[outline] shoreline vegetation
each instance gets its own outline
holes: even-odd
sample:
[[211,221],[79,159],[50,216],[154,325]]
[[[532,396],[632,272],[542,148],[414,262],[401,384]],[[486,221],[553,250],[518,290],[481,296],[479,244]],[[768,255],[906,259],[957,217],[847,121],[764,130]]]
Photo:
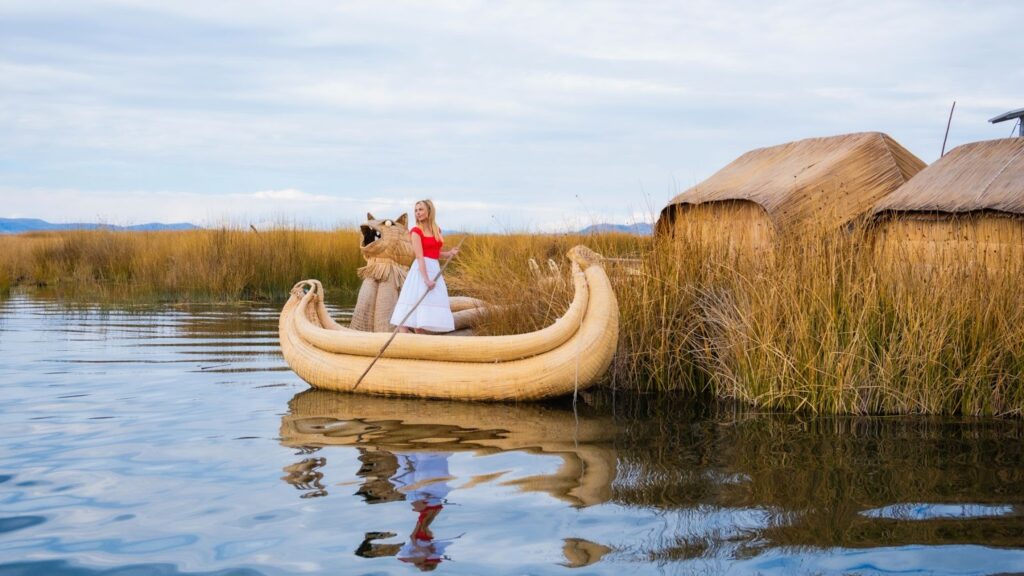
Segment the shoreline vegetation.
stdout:
[[[617,233],[472,235],[446,273],[452,292],[482,298],[500,307],[485,318],[480,330],[490,334],[522,333],[542,327],[562,314],[572,296],[565,251],[581,242],[604,256],[620,303],[620,343],[605,384],[623,392],[656,392],[738,402],[761,409],[820,414],[936,414],[970,416],[1021,416],[1024,411],[1024,272],[1020,267],[993,272],[977,265],[968,253],[933,265],[874,249],[869,226],[858,223],[842,231],[816,230],[777,236],[770,251],[747,249],[683,233],[677,240]],[[362,263],[357,229],[324,232],[285,228],[257,232],[229,229],[152,232],[72,231],[0,236],[0,298],[14,287],[49,291],[64,299],[111,302],[283,300],[294,282],[308,277],[323,280],[330,300],[352,305],[360,284],[355,271]],[[557,275],[549,272],[548,258],[561,268]],[[541,276],[528,265],[531,257],[541,266]]]
[[322,279],[338,298],[355,298],[360,284],[354,269],[364,264],[358,247],[359,237],[357,230],[324,232],[283,227],[259,232],[238,228],[207,229],[183,231],[143,231],[88,230],[35,232],[0,236],[0,286],[7,279],[8,285],[44,289],[60,298],[120,302],[203,301],[236,302],[242,300],[273,301],[285,298],[289,289],[298,280],[315,277]]

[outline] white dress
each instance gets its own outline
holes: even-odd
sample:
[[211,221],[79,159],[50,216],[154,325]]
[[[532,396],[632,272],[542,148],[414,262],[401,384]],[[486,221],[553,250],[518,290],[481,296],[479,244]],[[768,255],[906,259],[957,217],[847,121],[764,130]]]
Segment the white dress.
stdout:
[[[449,332],[454,330],[454,320],[450,307],[447,288],[443,277],[439,277],[433,289],[427,292],[427,287],[417,264],[414,260],[402,287],[390,323],[397,327],[426,291],[427,295],[403,323],[406,327],[423,329],[433,332]],[[438,274],[440,267],[438,260],[431,258],[424,258],[429,277],[434,278]]]
[[393,486],[400,492],[406,494],[409,500],[424,500],[430,505],[444,504],[448,494],[452,489],[447,483],[452,477],[449,472],[448,459],[451,454],[446,452],[420,452],[408,453],[394,452],[399,465],[397,472],[389,479]]

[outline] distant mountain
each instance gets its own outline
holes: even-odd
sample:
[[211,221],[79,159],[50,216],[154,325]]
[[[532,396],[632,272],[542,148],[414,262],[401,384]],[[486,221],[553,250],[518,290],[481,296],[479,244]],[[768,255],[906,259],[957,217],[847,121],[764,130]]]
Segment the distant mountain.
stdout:
[[582,234],[590,234],[614,232],[644,235],[648,235],[652,234],[652,225],[648,223],[637,223],[629,225],[605,224],[597,224],[586,227],[579,232]]
[[91,230],[104,229],[122,231],[152,231],[175,230],[186,230],[199,229],[200,227],[190,223],[174,223],[170,224],[152,223],[128,226],[121,226],[92,223],[68,223],[56,224],[37,219],[18,218],[14,219],[6,218],[0,218],[0,233],[16,233],[38,231],[85,230]]

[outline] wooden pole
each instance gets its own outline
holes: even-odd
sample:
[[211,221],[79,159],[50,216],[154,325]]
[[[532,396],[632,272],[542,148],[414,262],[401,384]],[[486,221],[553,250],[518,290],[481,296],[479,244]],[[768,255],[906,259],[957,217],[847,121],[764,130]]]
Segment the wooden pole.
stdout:
[[[382,355],[393,340],[404,323],[411,315],[425,298],[432,288],[428,288],[406,315],[402,318],[384,345],[370,364],[362,374],[353,387],[352,391],[356,390],[372,367]],[[454,259],[454,255],[443,264],[436,275],[432,280],[436,283],[450,262]],[[455,248],[459,249],[467,237],[464,237]]]
[[949,115],[941,152],[940,157],[944,156],[947,140],[952,118],[956,103],[956,101],[953,101]]

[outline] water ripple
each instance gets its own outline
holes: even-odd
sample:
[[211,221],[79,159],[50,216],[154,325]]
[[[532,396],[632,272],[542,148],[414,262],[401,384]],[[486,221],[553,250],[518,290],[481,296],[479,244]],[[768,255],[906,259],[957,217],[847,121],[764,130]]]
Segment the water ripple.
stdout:
[[904,503],[868,510],[860,512],[863,516],[871,518],[882,518],[902,520],[927,520],[945,518],[958,518],[963,519],[1007,516],[1015,514],[1015,507],[1006,505],[998,506],[975,504],[938,504]]
[[45,522],[46,518],[42,516],[18,516],[14,517],[0,517],[0,533],[12,532],[41,524]]
[[457,574],[549,574],[575,567],[587,574],[729,573],[733,574],[986,573],[1024,572],[1024,425],[1019,422],[906,419],[812,419],[773,415],[716,414],[663,400],[594,396],[578,403],[504,405],[368,398],[311,391],[286,366],[276,344],[277,307],[202,305],[108,309],[17,297],[0,303],[0,471],[0,574],[157,574],[161,575],[408,574],[417,565]]

